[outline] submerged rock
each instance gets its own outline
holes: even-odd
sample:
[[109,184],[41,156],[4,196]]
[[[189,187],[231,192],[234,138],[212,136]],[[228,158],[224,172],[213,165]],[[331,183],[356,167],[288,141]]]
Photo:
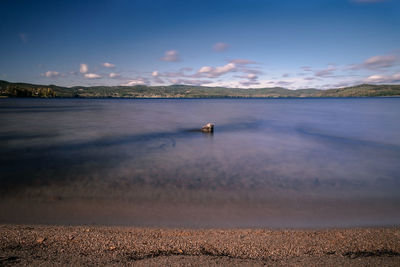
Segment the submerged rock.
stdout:
[[212,123],[208,123],[200,129],[202,130],[200,131],[207,133],[212,133],[214,130],[214,124]]

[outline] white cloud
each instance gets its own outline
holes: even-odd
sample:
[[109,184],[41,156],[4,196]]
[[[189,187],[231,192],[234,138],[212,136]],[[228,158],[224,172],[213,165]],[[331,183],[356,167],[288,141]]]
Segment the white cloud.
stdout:
[[217,42],[219,43],[214,44],[213,49],[217,52],[221,52],[225,51],[229,48],[229,44],[221,42]]
[[394,66],[398,63],[400,62],[398,56],[394,55],[377,55],[379,56],[374,56],[367,59],[362,63],[360,64],[354,64],[349,67],[349,69],[355,70],[364,69],[368,69],[373,70],[389,68]]
[[249,87],[257,85],[261,84],[259,83],[261,82],[250,80],[246,81],[241,81],[240,84],[244,87]]
[[253,86],[258,85],[260,84],[258,80],[258,76],[256,74],[250,73],[249,74],[233,76],[237,78],[246,79],[239,82],[241,86],[245,87],[249,87]]
[[293,82],[285,81],[279,81],[275,82],[275,84],[276,86],[285,87],[289,86],[293,84]]
[[220,80],[215,82],[209,83],[208,82],[207,86],[214,87],[221,87],[238,88],[243,87],[241,83],[239,81],[235,80],[229,80],[223,81],[225,80]]
[[120,85],[124,86],[128,86],[141,85],[145,85],[145,81],[144,81],[140,79],[135,79],[137,80],[130,80],[127,82],[123,84]]
[[217,67],[204,66],[198,70],[198,74],[203,74],[210,78],[213,78],[221,76],[229,72],[235,71],[236,70],[236,66],[235,63],[229,63],[225,65]]
[[108,62],[104,62],[103,64],[102,62],[102,66],[109,68],[113,68],[116,66],[113,64]]
[[46,72],[41,74],[41,76],[43,76],[49,78],[56,77],[60,75],[60,73],[56,71],[48,71]]
[[102,78],[100,75],[92,73],[88,73],[84,74],[84,77],[88,79],[97,79]]
[[173,84],[177,84],[192,85],[198,86],[210,84],[212,81],[207,80],[191,79],[169,79],[169,82]]
[[387,68],[393,66],[394,64],[397,60],[396,56],[392,55],[387,55],[389,56],[376,56],[369,58],[366,60],[365,60],[363,64],[368,68],[374,69],[377,68]]
[[216,67],[214,71],[214,73],[218,76],[224,74],[233,70],[235,70],[236,66],[235,63],[229,63],[223,66],[217,67]]
[[187,68],[189,67],[182,68],[178,71],[166,72],[160,72],[157,70],[155,70],[150,74],[154,77],[160,77],[180,79],[185,78],[195,79],[204,78],[216,78],[231,72],[243,73],[244,75],[240,78],[251,79],[256,79],[250,77],[258,77],[256,76],[263,73],[259,70],[252,67],[247,67],[246,64],[255,64],[255,62],[253,61],[242,59],[235,59],[237,60],[232,60],[228,63],[224,65],[220,66],[204,66],[200,67],[197,71],[192,72],[194,68]]
[[377,75],[372,75],[368,77],[364,80],[367,82],[382,82],[382,81],[387,79],[387,76]]
[[244,59],[233,59],[228,62],[235,64],[237,73],[238,72],[242,72],[245,73],[252,74],[256,75],[263,74],[263,71],[257,66],[247,66],[249,65],[260,64],[252,60]]
[[222,79],[206,85],[209,86],[221,87],[240,88],[261,88],[278,87],[282,87],[290,89],[314,88],[318,88],[318,86],[310,84],[311,81],[306,81],[299,77],[293,77],[283,80],[276,79],[264,80],[252,80],[245,76],[236,76],[239,78],[246,79],[244,80],[237,80],[233,79],[223,80]]
[[170,50],[165,52],[165,56],[161,58],[160,59],[160,60],[165,61],[172,62],[176,62],[180,61],[179,55],[177,50]]
[[259,85],[255,85],[251,87],[254,88],[258,88],[279,87],[283,87],[289,89],[294,89],[315,88],[320,88],[320,86],[316,84],[315,83],[316,80],[306,80],[305,81],[303,77],[294,76],[294,75],[284,79],[274,78],[267,80],[259,80]]
[[186,67],[182,68],[178,71],[172,72],[168,72],[162,73],[158,71],[157,70],[153,71],[151,75],[154,77],[161,77],[176,78],[180,77],[193,78],[197,78],[200,76],[196,73],[192,74],[186,74],[185,72],[194,70],[192,69],[194,68],[192,68]]
[[336,68],[331,66],[331,67],[325,69],[319,70],[314,72],[314,75],[318,77],[324,77],[331,76],[336,69]]
[[257,75],[253,73],[249,73],[249,74],[238,76],[233,76],[236,77],[246,79],[241,81],[240,80],[240,85],[244,87],[248,87],[255,86],[260,84],[258,80],[258,76]]
[[80,64],[80,73],[87,73],[88,71],[88,65],[86,64],[82,64],[84,63]]
[[212,71],[213,69],[212,67],[208,66],[202,66],[204,67],[200,68],[198,72],[201,73],[207,73]]
[[396,73],[392,75],[372,75],[366,78],[365,81],[367,83],[395,83],[400,82],[400,73]]
[[113,72],[109,74],[109,77],[112,78],[116,78],[121,76],[121,75],[117,73],[113,73]]
[[251,73],[247,75],[247,78],[250,79],[257,79],[257,75]]
[[255,64],[257,64],[257,62],[251,60],[243,59],[235,59],[231,60],[228,62],[233,63],[239,65]]

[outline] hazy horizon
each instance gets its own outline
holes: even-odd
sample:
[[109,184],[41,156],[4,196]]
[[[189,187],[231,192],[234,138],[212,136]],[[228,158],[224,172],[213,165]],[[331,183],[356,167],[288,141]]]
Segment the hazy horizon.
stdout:
[[[260,87],[239,87],[219,86],[213,86],[216,87],[234,89],[241,89],[245,90],[252,89],[268,89],[279,88],[291,90],[322,90],[335,89],[346,88],[347,86],[340,87],[324,88],[326,89],[320,88],[311,88],[307,87],[303,88],[289,88],[282,86]],[[26,83],[26,84],[40,85],[47,86],[56,86],[68,88],[81,87],[97,87],[97,86],[101,87],[103,86],[108,87],[123,86],[128,87],[137,86],[135,85],[103,85],[101,84],[90,86],[75,85],[71,86],[63,86],[56,84],[46,84],[30,83]],[[158,85],[154,85],[138,84],[137,85],[153,87],[161,86],[188,86],[207,87],[205,88],[210,87],[212,86],[202,85],[178,84]],[[373,83],[367,84],[369,83],[364,83],[360,84],[355,84],[351,86],[373,85],[375,85]],[[3,81],[11,83],[16,83],[16,84],[25,82],[12,81],[2,80]],[[382,85],[397,85],[395,84],[379,84]]]

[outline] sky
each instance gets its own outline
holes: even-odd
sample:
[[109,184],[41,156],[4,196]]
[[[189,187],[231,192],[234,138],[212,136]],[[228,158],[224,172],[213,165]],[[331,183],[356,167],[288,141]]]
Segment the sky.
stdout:
[[105,0],[81,1],[1,0],[0,41],[0,80],[41,84],[53,84],[65,86],[124,85],[165,85],[178,84],[248,88],[283,87],[291,89],[310,88],[324,89],[349,86],[363,83],[382,84],[400,84],[400,0],[197,0]]

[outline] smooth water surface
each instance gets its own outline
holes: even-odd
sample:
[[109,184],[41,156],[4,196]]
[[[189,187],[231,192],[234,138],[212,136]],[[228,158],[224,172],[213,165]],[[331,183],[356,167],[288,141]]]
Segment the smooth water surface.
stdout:
[[[400,219],[400,98],[344,98],[340,99],[134,99],[6,99],[0,100],[0,223],[86,224],[185,227],[331,227],[385,225],[399,225]],[[209,122],[215,123],[215,134],[205,134],[194,130]]]

